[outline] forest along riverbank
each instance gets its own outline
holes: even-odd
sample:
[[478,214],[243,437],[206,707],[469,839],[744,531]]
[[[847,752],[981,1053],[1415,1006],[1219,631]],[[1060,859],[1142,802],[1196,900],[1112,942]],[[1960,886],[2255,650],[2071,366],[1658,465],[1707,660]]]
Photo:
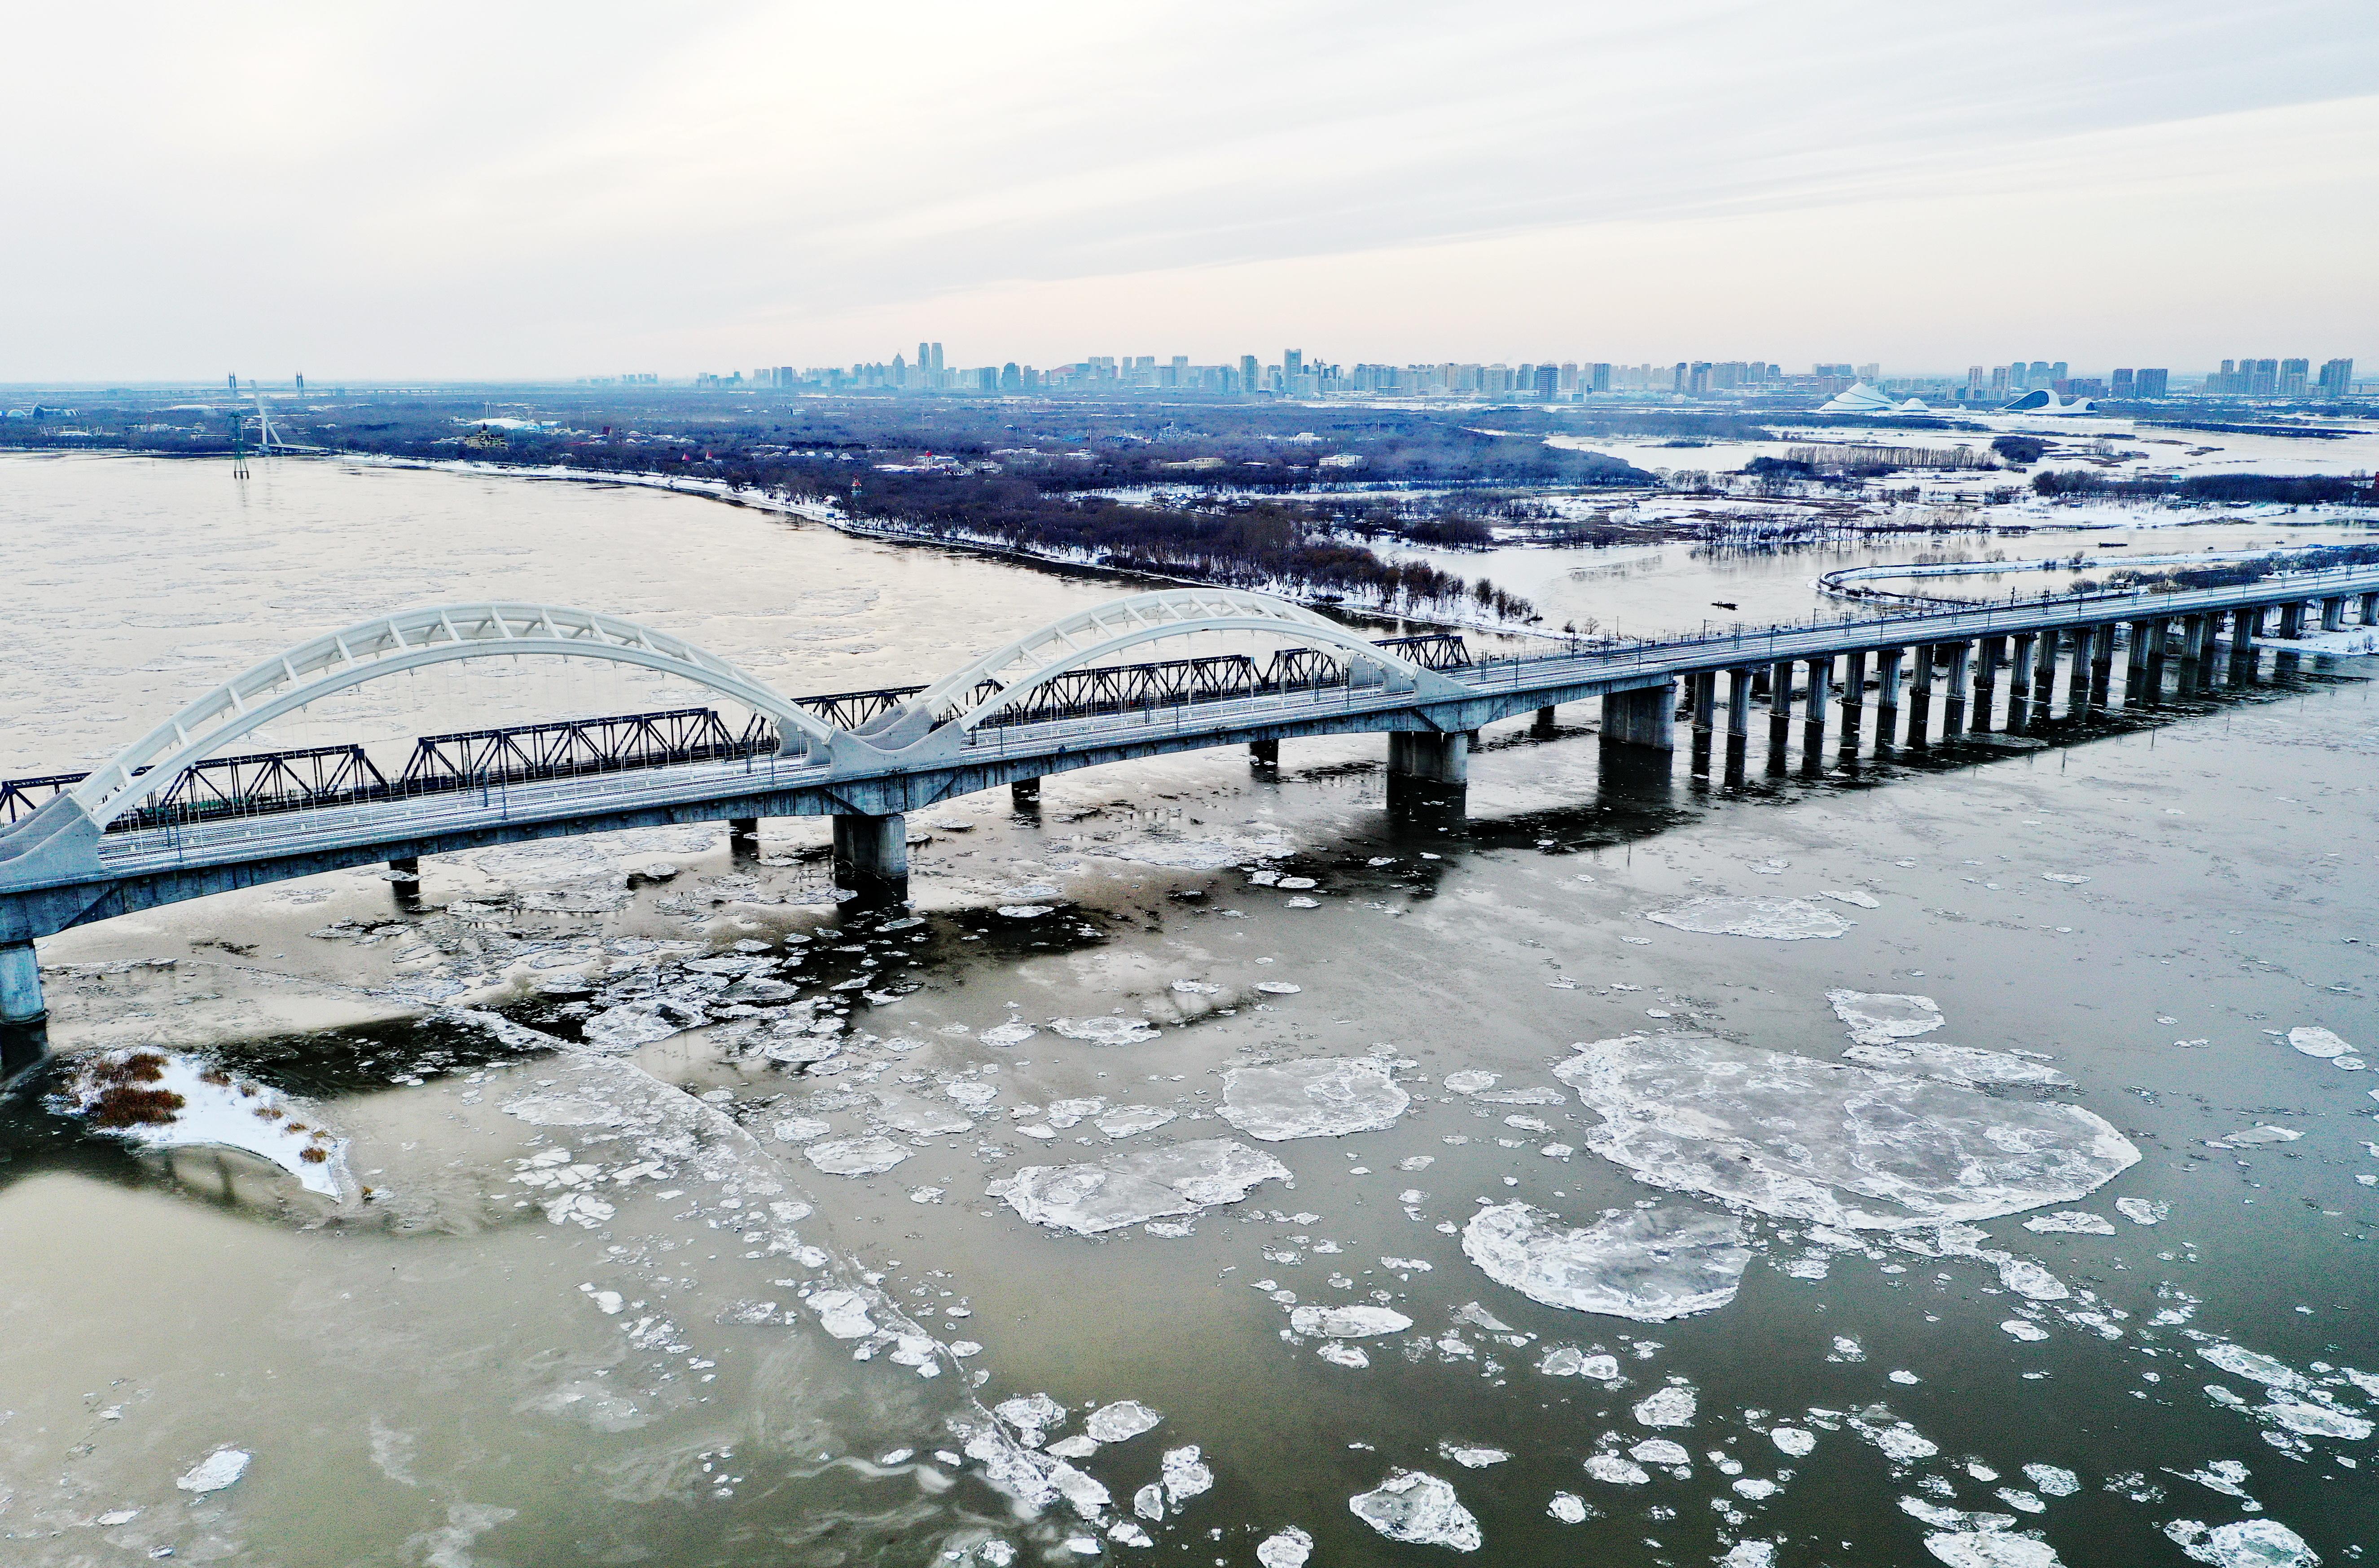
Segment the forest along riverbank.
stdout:
[[[1305,742],[1271,772],[1219,752],[1053,778],[1034,815],[984,795],[912,818],[913,908],[863,913],[835,899],[813,823],[767,822],[755,856],[699,826],[523,846],[428,862],[416,903],[360,871],[110,921],[43,945],[62,1067],[0,1118],[0,1294],[15,1360],[0,1459],[11,1561],[78,1563],[95,1549],[325,1561],[696,1560],[764,1549],[791,1562],[1088,1560],[1179,1546],[1239,1563],[1368,1560],[1399,1540],[1524,1561],[1569,1551],[1615,1562],[2338,1562],[2379,1530],[2367,1478],[2379,1369],[2368,1245],[2379,1186],[2368,1059],[2378,718],[2364,661],[2336,659],[2092,739],[1938,769],[1882,766],[1723,797],[1602,764],[1590,734],[1485,736],[1463,823],[1391,819],[1372,741]],[[7,594],[0,690],[11,772],[79,765],[242,662],[388,604],[496,595],[584,604],[666,626],[796,692],[920,680],[1117,586],[845,537],[661,493],[308,464],[266,469],[241,493],[195,465],[71,459],[10,465],[6,523],[29,566]],[[669,706],[682,695],[633,677],[489,672],[374,689],[266,742]],[[1709,560],[1664,612],[1659,574],[1634,581],[1646,614],[1691,624],[1699,595],[1750,602],[1761,568]]]

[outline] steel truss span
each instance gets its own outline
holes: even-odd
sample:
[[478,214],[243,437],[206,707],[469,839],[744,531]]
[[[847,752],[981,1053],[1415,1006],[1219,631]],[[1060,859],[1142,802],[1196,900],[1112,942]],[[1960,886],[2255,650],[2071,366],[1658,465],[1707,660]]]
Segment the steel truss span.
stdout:
[[[804,814],[885,820],[959,795],[1129,759],[1247,742],[1271,757],[1284,738],[1388,732],[1391,774],[1458,787],[1466,776],[1467,737],[1487,723],[1569,704],[1604,700],[1604,741],[1666,752],[1685,681],[1699,771],[1713,725],[1717,675],[1727,675],[1730,765],[1745,741],[1752,682],[1766,679],[1774,723],[1795,703],[1794,668],[1807,666],[1807,728],[1817,732],[1838,700],[1846,741],[1857,738],[1870,666],[1879,672],[1878,713],[1898,715],[1906,664],[1910,746],[1926,745],[1935,675],[1948,670],[1942,740],[1989,728],[2000,687],[2045,719],[2051,676],[2063,665],[2073,715],[2104,710],[2118,642],[2131,647],[2128,685],[2158,704],[2168,657],[2184,661],[2202,683],[2222,640],[2234,664],[2264,636],[2298,637],[2314,607],[2322,628],[2379,625],[2379,568],[2359,566],[2200,589],[2099,593],[1733,630],[1660,643],[1572,642],[1541,656],[1477,660],[1458,635],[1367,639],[1305,609],[1249,592],[1177,588],[1123,598],[1065,617],[928,684],[795,698],[680,638],[592,611],[505,603],[406,610],[300,644],[191,703],[92,773],[0,781],[0,950],[88,922],[222,890],[382,860],[633,826]],[[422,736],[402,766],[376,763],[358,744],[245,754],[233,742],[285,713],[371,679],[452,659],[530,655],[602,657],[689,679],[753,716],[740,730],[707,706]],[[1262,651],[1134,661],[1136,649],[1207,633],[1253,634]],[[838,835],[876,846],[888,866],[897,833]]]

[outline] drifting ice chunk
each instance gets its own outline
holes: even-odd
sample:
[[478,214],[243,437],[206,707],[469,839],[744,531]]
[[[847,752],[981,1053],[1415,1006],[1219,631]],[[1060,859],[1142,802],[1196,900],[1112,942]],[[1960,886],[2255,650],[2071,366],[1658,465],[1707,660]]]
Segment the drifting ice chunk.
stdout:
[[1769,1434],[1771,1441],[1778,1449],[1788,1455],[1795,1457],[1805,1456],[1814,1449],[1815,1435],[1804,1429],[1780,1426],[1771,1429]]
[[1176,1113],[1167,1109],[1136,1104],[1118,1106],[1096,1117],[1093,1124],[1104,1133],[1114,1138],[1124,1138],[1162,1126],[1176,1118]]
[[1253,988],[1261,993],[1278,995],[1297,995],[1301,993],[1301,985],[1290,983],[1274,981],[1260,983]]
[[703,1021],[700,1010],[664,1003],[636,1002],[612,1007],[587,1019],[580,1029],[583,1040],[590,1045],[606,1050],[622,1052],[668,1038]]
[[1017,1021],[1007,1023],[984,1030],[978,1037],[983,1043],[998,1048],[1011,1048],[1034,1036],[1037,1031],[1034,1027]]
[[215,1450],[175,1482],[178,1489],[202,1495],[229,1488],[241,1478],[251,1461],[251,1453],[235,1448],[225,1447]]
[[1588,1515],[1588,1504],[1575,1493],[1556,1492],[1548,1506],[1548,1514],[1558,1521],[1567,1524],[1582,1523]]
[[1583,1463],[1583,1468],[1592,1478],[1612,1484],[1628,1485],[1642,1485],[1649,1482],[1649,1474],[1637,1465],[1615,1453],[1600,1453],[1589,1456]]
[[1393,1470],[1378,1489],[1349,1499],[1349,1510],[1390,1540],[1448,1546],[1462,1551],[1477,1550],[1484,1542],[1477,1520],[1461,1504],[1452,1485],[1422,1471]]
[[1508,1461],[1512,1456],[1508,1451],[1489,1447],[1476,1447],[1460,1445],[1448,1441],[1441,1441],[1438,1450],[1441,1456],[1450,1459],[1467,1468],[1481,1468]]
[[994,1406],[994,1414],[1016,1429],[1028,1446],[1039,1446],[1047,1432],[1062,1426],[1065,1420],[1065,1408],[1044,1392],[1029,1395],[1013,1397]]
[[1628,1450],[1629,1456],[1640,1463],[1668,1466],[1690,1465],[1691,1454],[1681,1445],[1667,1439],[1653,1439],[1637,1442]]
[[1373,1058],[1313,1058],[1262,1067],[1231,1069],[1225,1074],[1224,1118],[1256,1139],[1270,1141],[1303,1137],[1340,1135],[1391,1127],[1410,1103],[1408,1093],[1395,1083],[1386,1067]]
[[1098,1408],[1086,1420],[1086,1431],[1091,1438],[1101,1443],[1119,1442],[1150,1430],[1161,1423],[1162,1416],[1136,1401],[1121,1401]]
[[1929,1533],[1924,1539],[1928,1552],[1950,1568],[2059,1568],[2060,1560],[2047,1543],[2004,1532],[1961,1531]]
[[1213,1470],[1202,1462],[1199,1445],[1187,1445],[1165,1453],[1161,1464],[1161,1475],[1168,1507],[1177,1511],[1184,1501],[1211,1490],[1214,1482]]
[[2289,1030],[2287,1036],[2288,1043],[2301,1054],[2322,1059],[2331,1059],[2352,1054],[2356,1048],[2330,1030],[2315,1026],[2300,1026]]
[[1689,1385],[1671,1384],[1634,1405],[1632,1413],[1638,1423],[1654,1428],[1668,1428],[1690,1425],[1696,1414],[1697,1402],[1696,1393]]
[[918,1135],[934,1135],[970,1131],[974,1124],[964,1115],[931,1102],[902,1094],[880,1092],[877,1096],[883,1121],[897,1130]]
[[2257,1412],[2288,1430],[2302,1435],[2354,1441],[2368,1439],[2374,1429],[2373,1421],[2329,1408],[2291,1401],[2276,1401],[2257,1407]]
[[867,1176],[888,1171],[910,1157],[911,1151],[883,1137],[868,1136],[812,1143],[803,1151],[813,1166],[824,1173],[851,1176]]
[[2141,1225],[2148,1226],[2156,1224],[2170,1212],[2170,1205],[2163,1202],[2126,1197],[2116,1200],[2115,1206],[2125,1217]]
[[1474,1094],[1491,1088],[1499,1080],[1500,1074],[1478,1070],[1461,1070],[1446,1075],[1443,1081],[1447,1091],[1466,1094]]
[[2260,1125],[2230,1134],[2219,1140],[2207,1140],[2208,1146],[2226,1149],[2292,1141],[2299,1140],[2303,1135],[2297,1130]]
[[2080,1486],[2079,1477],[2071,1470],[2041,1463],[2028,1463],[2023,1466],[2024,1473],[2042,1495],[2053,1498],[2070,1496],[2078,1492]]
[[830,1124],[823,1119],[796,1116],[779,1120],[772,1128],[772,1136],[780,1141],[791,1143],[808,1143],[824,1137],[832,1129]]
[[2068,1210],[2032,1218],[2024,1222],[2024,1228],[2036,1233],[2111,1236],[2117,1233],[2113,1224],[2099,1215],[2083,1211]]
[[1119,1156],[1099,1164],[1024,1167],[1010,1179],[991,1184],[987,1189],[1033,1223],[1088,1235],[1241,1200],[1260,1181],[1288,1178],[1291,1173],[1275,1159],[1229,1140],[1201,1140]]
[[2047,1065],[2008,1053],[1935,1043],[1919,1043],[1904,1044],[1855,1044],[1844,1050],[1843,1058],[1866,1067],[1890,1071],[1913,1072],[1962,1084],[2011,1084],[2069,1088],[2072,1080]]
[[2031,1300],[2041,1301],[2068,1299],[2071,1295],[2070,1289],[2041,1265],[2029,1260],[2011,1259],[1999,1265],[1999,1277],[2004,1287]]
[[1313,1548],[1313,1538],[1300,1527],[1289,1526],[1264,1539],[1256,1547],[1256,1557],[1261,1568],[1304,1568]]
[[1976,1221],[2082,1198],[2138,1160],[2138,1150],[2109,1123],[2086,1110],[2066,1104],[2008,1103],[1935,1080],[1902,1077],[1682,1032],[1623,1037],[1585,1044],[1555,1071],[1605,1123],[1584,1135],[1586,1145],[1655,1186],[1706,1194],[1777,1217],[1804,1219],[1846,1231]]
[[1854,1040],[1862,1044],[1888,1044],[1901,1039],[1923,1035],[1941,1027],[1945,1019],[1935,1000],[1927,996],[1911,994],[1869,994],[1845,989],[1833,989],[1825,994],[1838,1018],[1848,1027]]
[[2023,1319],[2011,1319],[1999,1323],[2000,1330],[2020,1342],[2034,1343],[2047,1339],[2048,1335],[2047,1331],[2035,1323]]
[[1880,901],[1873,894],[1858,889],[1821,889],[1821,896],[1842,902],[1867,909],[1878,908]]
[[[1159,1032],[1141,1019],[1106,1015],[1079,1019],[1057,1019],[1050,1022],[1051,1030],[1063,1036],[1100,1045],[1116,1046],[1140,1043],[1158,1037]],[[992,1031],[987,1031],[984,1037],[987,1041]]]
[[856,1292],[845,1288],[814,1292],[807,1299],[807,1305],[828,1334],[838,1339],[853,1339],[870,1337],[877,1331],[868,1313],[869,1299]]
[[1291,1314],[1291,1327],[1297,1333],[1334,1338],[1356,1338],[1399,1333],[1412,1327],[1412,1319],[1383,1307],[1362,1305],[1330,1307],[1306,1305],[1294,1308]]
[[1582,1230],[1564,1227],[1557,1216],[1522,1202],[1484,1207],[1468,1221],[1462,1238],[1465,1254],[1491,1278],[1543,1304],[1651,1322],[1713,1309],[1733,1300],[1751,1255],[1738,1219],[1680,1203],[1627,1211]]
[[1644,918],[1682,931],[1785,940],[1840,937],[1853,923],[1805,899],[1781,900],[1704,896],[1668,910],[1648,912]]
[[2322,1560],[2300,1537],[2276,1520],[2253,1519],[2223,1526],[2209,1531],[2203,1523],[2192,1520],[2173,1520],[2164,1526],[2165,1532],[2192,1560],[2219,1568],[2313,1568]]

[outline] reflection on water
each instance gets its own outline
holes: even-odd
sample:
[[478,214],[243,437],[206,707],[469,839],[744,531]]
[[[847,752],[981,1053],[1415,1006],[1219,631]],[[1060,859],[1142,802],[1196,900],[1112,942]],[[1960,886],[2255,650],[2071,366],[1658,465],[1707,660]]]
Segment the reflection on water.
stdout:
[[[338,1140],[364,1198],[327,1199],[259,1157],[195,1147],[147,1153],[59,1114],[28,1083],[0,1118],[0,1299],[11,1360],[0,1426],[0,1524],[12,1562],[81,1563],[142,1553],[288,1562],[820,1562],[1196,1554],[1229,1562],[1372,1562],[1479,1544],[1483,1560],[1667,1563],[2181,1561],[2275,1527],[2337,1562],[2379,1532],[2368,1423],[2378,1399],[2370,966],[2378,722],[2361,665],[2275,659],[2156,716],[2050,728],[2043,749],[1945,748],[1716,787],[1600,748],[1583,729],[1486,735],[1463,818],[1390,816],[1375,740],[1292,742],[1276,771],[1222,752],[1053,778],[1035,814],[987,794],[915,817],[913,910],[838,904],[821,872],[816,824],[767,822],[755,854],[700,826],[517,847],[427,862],[417,899],[358,871],[108,922],[43,945],[60,1052],[144,1046],[200,1060]],[[302,465],[264,472],[242,505],[214,469],[83,461],[10,465],[10,523],[43,564],[5,588],[10,637],[41,636],[70,679],[0,665],[13,772],[97,753],[232,657],[386,603],[497,592],[618,609],[811,690],[916,677],[1108,589],[948,556],[888,551],[681,497]],[[1758,562],[1709,563],[1678,594],[1754,601]],[[139,544],[95,576],[70,536],[102,520]],[[224,1447],[254,1457],[220,1490],[175,1484]],[[1649,920],[1657,912],[1795,907],[1828,919]]]

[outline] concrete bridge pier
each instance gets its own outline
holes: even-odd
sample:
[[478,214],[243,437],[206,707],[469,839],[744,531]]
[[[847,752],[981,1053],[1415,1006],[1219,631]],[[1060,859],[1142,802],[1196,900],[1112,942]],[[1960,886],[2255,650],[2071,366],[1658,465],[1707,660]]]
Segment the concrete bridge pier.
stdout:
[[863,893],[905,895],[909,874],[905,814],[900,814],[878,815],[842,812],[833,817],[833,870],[838,886],[858,889]]
[[1946,742],[1965,734],[1967,727],[1968,692],[1973,645],[1963,640],[1951,645],[1942,738]]
[[2009,705],[2006,729],[2011,733],[2022,733],[2027,727],[2027,717],[2032,686],[2032,668],[2036,633],[2024,633],[2014,635],[2009,665]]
[[1929,645],[1921,645],[1913,648],[1908,722],[1905,742],[1907,749],[1921,752],[1928,746],[1935,669],[1935,648]]
[[759,841],[759,819],[755,817],[736,817],[728,820],[731,854],[756,854]]
[[2160,706],[2164,699],[2164,671],[2171,623],[2169,618],[2160,617],[2137,624],[2147,628],[2142,638],[2142,655],[2146,702]]
[[2126,649],[2125,706],[2139,706],[2144,699],[2149,645],[2154,634],[2154,622],[2147,620],[2137,620],[2129,623]]
[[2260,653],[2255,640],[2260,631],[2261,611],[2241,609],[2233,613],[2232,623],[2233,628],[2229,664],[2229,681],[2232,685],[2249,684],[2260,661]]
[[1690,771],[1694,777],[1706,778],[1710,771],[1712,755],[1716,675],[1714,671],[1699,671],[1687,676],[1691,723],[1691,750]]
[[2346,598],[2342,596],[2323,598],[2321,602],[2321,629],[2325,632],[2343,631],[2345,623],[2344,617]]
[[1775,662],[1771,667],[1769,679],[1769,727],[1767,770],[1769,775],[1780,775],[1786,771],[1791,706],[1793,685],[1793,666],[1791,660]]
[[1905,650],[1899,648],[1884,648],[1876,654],[1878,688],[1877,742],[1878,751],[1888,751],[1897,742],[1900,718],[1902,668]]
[[1041,805],[1043,778],[1039,777],[1013,780],[1009,786],[1012,810],[1024,813],[1037,813]]
[[2295,639],[2302,635],[2303,603],[2300,601],[2291,601],[2280,607],[2280,622],[2276,635],[2285,639]]
[[1280,760],[1280,742],[1276,739],[1257,741],[1249,742],[1249,754],[1251,765],[1260,766],[1277,767]]
[[47,1017],[36,950],[31,942],[0,943],[0,1028],[35,1025]]
[[1531,734],[1539,738],[1552,737],[1557,730],[1556,706],[1549,705],[1537,708],[1531,729]]
[[2091,628],[2083,627],[2072,632],[2068,665],[2067,718],[2077,719],[2086,717],[2090,710],[2090,688],[2094,637]]
[[1749,716],[1754,686],[1759,672],[1745,668],[1728,671],[1725,782],[1731,787],[1740,787],[1745,781],[1747,755]]
[[1640,746],[1665,753],[1673,750],[1674,693],[1670,682],[1650,688],[1603,696],[1600,739],[1604,743]]
[[2367,628],[2379,623],[2379,591],[2362,593],[2359,600],[2359,623]]
[[1844,678],[1840,702],[1842,713],[1842,735],[1838,751],[1845,760],[1857,757],[1864,731],[1867,654],[1862,650],[1846,654]]
[[1822,769],[1826,726],[1826,709],[1832,697],[1833,660],[1831,655],[1807,660],[1807,691],[1805,707],[1803,770],[1813,775]]
[[2115,648],[2116,626],[2110,621],[2089,630],[2091,652],[2090,702],[2093,709],[2103,710],[2110,706],[2112,669]]
[[2060,633],[2052,628],[2039,632],[2034,666],[2029,722],[2035,727],[2047,722],[2050,716],[2058,661]]
[[1423,811],[1455,813],[1460,810],[1466,798],[1470,740],[1467,732],[1392,731],[1389,735],[1387,797],[1391,813]]
[[1971,729],[1976,732],[1989,732],[1994,727],[1999,669],[2005,660],[2007,641],[2005,637],[1995,636],[1982,639],[1977,645],[1974,682],[1974,708]]

